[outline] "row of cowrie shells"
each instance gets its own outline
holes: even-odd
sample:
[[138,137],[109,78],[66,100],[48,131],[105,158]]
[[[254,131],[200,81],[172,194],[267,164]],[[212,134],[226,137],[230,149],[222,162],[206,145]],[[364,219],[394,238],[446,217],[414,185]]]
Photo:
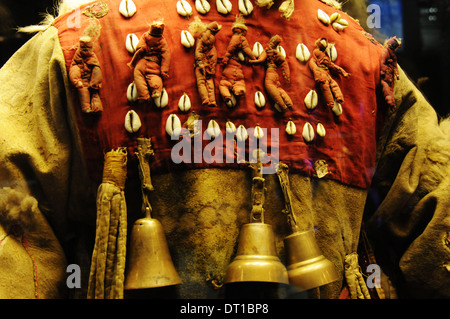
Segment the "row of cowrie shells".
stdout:
[[[306,122],[303,127],[302,136],[305,141],[305,142],[309,143],[313,141],[315,137],[314,129],[311,123],[307,122]],[[316,130],[317,134],[321,137],[323,137],[326,135],[326,131],[322,123],[318,123],[317,126]]]
[[[178,14],[182,15],[181,16],[189,18],[193,13],[192,7],[187,0],[179,0],[176,5]],[[232,10],[232,4],[230,0],[216,0],[216,6],[218,12],[225,15],[229,14]],[[254,9],[253,5],[250,0],[239,0],[238,5],[239,11],[245,16],[250,15]],[[197,11],[201,14],[206,14],[210,11],[211,7],[207,0],[195,0],[195,7]],[[128,12],[125,9],[124,12]]]
[[347,26],[348,28],[348,21],[345,19],[341,18],[340,14],[336,12],[329,16],[327,13],[320,9],[318,9],[318,18],[323,24],[327,26],[331,24],[334,30],[337,31],[343,31]]
[[[306,122],[303,127],[302,135],[304,139],[306,142],[310,142],[314,140],[315,136],[314,129],[312,125],[308,122]],[[290,118],[286,125],[285,131],[287,134],[292,136],[296,134],[297,131],[295,123]],[[322,123],[318,123],[316,128],[317,134],[321,137],[325,137],[326,133],[326,131]]]
[[[167,134],[172,138],[176,138],[180,136],[182,128],[181,121],[177,115],[172,113],[167,117],[165,129]],[[236,139],[241,142],[246,140],[248,138],[248,134],[247,130],[244,125],[240,125],[236,128],[235,124],[231,121],[227,121],[225,127],[227,133],[231,134],[235,133]],[[219,124],[213,119],[208,122],[206,132],[211,138],[215,138],[221,134],[221,130]],[[254,129],[253,134],[255,138],[259,139],[264,137],[264,132],[262,128],[257,124]]]

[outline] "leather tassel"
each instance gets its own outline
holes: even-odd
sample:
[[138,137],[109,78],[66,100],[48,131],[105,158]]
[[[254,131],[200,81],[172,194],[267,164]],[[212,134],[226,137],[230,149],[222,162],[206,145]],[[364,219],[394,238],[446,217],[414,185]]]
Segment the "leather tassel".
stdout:
[[113,150],[105,154],[105,159],[102,184],[99,186],[97,194],[97,208],[96,237],[92,257],[87,299],[122,299],[124,290],[124,278],[126,251],[127,225],[127,210],[124,192],[127,168],[127,153],[125,148],[120,148],[117,150]]

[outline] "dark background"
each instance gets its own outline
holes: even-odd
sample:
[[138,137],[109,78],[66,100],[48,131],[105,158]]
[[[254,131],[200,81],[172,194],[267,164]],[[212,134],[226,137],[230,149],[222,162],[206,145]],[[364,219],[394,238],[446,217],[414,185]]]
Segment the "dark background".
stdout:
[[[413,81],[422,91],[441,117],[450,115],[450,104],[448,100],[450,89],[450,0],[403,0],[402,10],[403,32],[403,47],[398,53],[399,63]],[[36,0],[32,1],[18,0],[0,0],[0,67],[4,64],[14,52],[19,49],[32,35],[16,33],[15,28],[39,23],[42,19],[42,13],[54,14],[57,0]],[[361,3],[365,1],[351,0],[345,0],[343,9],[362,21],[366,20],[363,13],[354,11],[349,3]],[[383,39],[378,39],[381,43]]]

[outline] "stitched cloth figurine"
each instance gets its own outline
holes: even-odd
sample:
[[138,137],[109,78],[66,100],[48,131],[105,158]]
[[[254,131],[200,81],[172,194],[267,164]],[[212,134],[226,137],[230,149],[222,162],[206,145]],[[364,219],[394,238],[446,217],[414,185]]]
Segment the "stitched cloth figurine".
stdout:
[[344,103],[344,97],[337,82],[331,77],[330,71],[339,74],[347,78],[351,75],[344,70],[344,69],[334,64],[326,53],[326,50],[328,46],[328,40],[325,38],[321,38],[316,41],[316,48],[313,52],[312,57],[309,62],[309,66],[313,74],[315,82],[319,85],[328,107],[333,108],[336,100],[340,104]]
[[383,51],[381,55],[381,68],[380,72],[381,76],[381,83],[383,90],[383,94],[387,103],[391,108],[395,108],[395,102],[393,94],[395,79],[398,79],[399,73],[397,66],[397,57],[395,53],[396,50],[401,47],[401,40],[395,37],[389,39],[385,42]]
[[256,59],[246,38],[246,34],[248,29],[243,18],[238,16],[232,26],[233,35],[232,36],[228,46],[227,51],[222,61],[224,68],[219,86],[220,93],[227,105],[230,103],[232,97],[231,92],[236,96],[241,96],[245,94],[246,90],[244,76],[242,69],[242,65],[239,59],[239,53],[242,52],[247,55],[251,59]]
[[215,89],[214,80],[216,72],[217,58],[217,51],[215,45],[215,36],[220,30],[222,26],[215,22],[205,24],[198,20],[190,23],[190,28],[196,35],[197,39],[195,51],[195,62],[194,67],[198,91],[203,105],[212,107],[216,106]]
[[80,38],[79,47],[76,52],[72,61],[69,72],[69,77],[72,83],[77,89],[82,111],[86,113],[94,113],[103,111],[103,108],[99,93],[102,83],[102,74],[100,64],[96,55],[93,50],[95,39],[89,35],[84,35]]
[[133,75],[139,101],[143,101],[158,97],[161,95],[163,87],[163,79],[168,79],[169,75],[170,53],[168,45],[163,35],[165,25],[163,22],[157,21],[150,26],[150,30],[143,34],[137,46],[136,51],[129,65],[133,70]]
[[274,35],[270,40],[266,49],[261,54],[257,60],[251,60],[250,63],[266,62],[266,69],[264,85],[267,91],[270,96],[281,109],[283,111],[288,108],[292,108],[293,104],[292,100],[286,92],[281,86],[277,69],[281,69],[282,75],[284,79],[287,83],[290,83],[290,70],[287,61],[281,53],[277,50],[277,46],[282,42],[282,37],[278,35]]

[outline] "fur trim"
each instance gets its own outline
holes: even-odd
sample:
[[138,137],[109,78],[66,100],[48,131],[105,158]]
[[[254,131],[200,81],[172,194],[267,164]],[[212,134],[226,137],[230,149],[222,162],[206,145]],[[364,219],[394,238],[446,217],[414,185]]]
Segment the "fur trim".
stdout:
[[24,230],[32,230],[35,225],[35,217],[38,212],[38,204],[35,198],[8,187],[0,189],[0,221],[2,224],[11,226],[18,225]]

